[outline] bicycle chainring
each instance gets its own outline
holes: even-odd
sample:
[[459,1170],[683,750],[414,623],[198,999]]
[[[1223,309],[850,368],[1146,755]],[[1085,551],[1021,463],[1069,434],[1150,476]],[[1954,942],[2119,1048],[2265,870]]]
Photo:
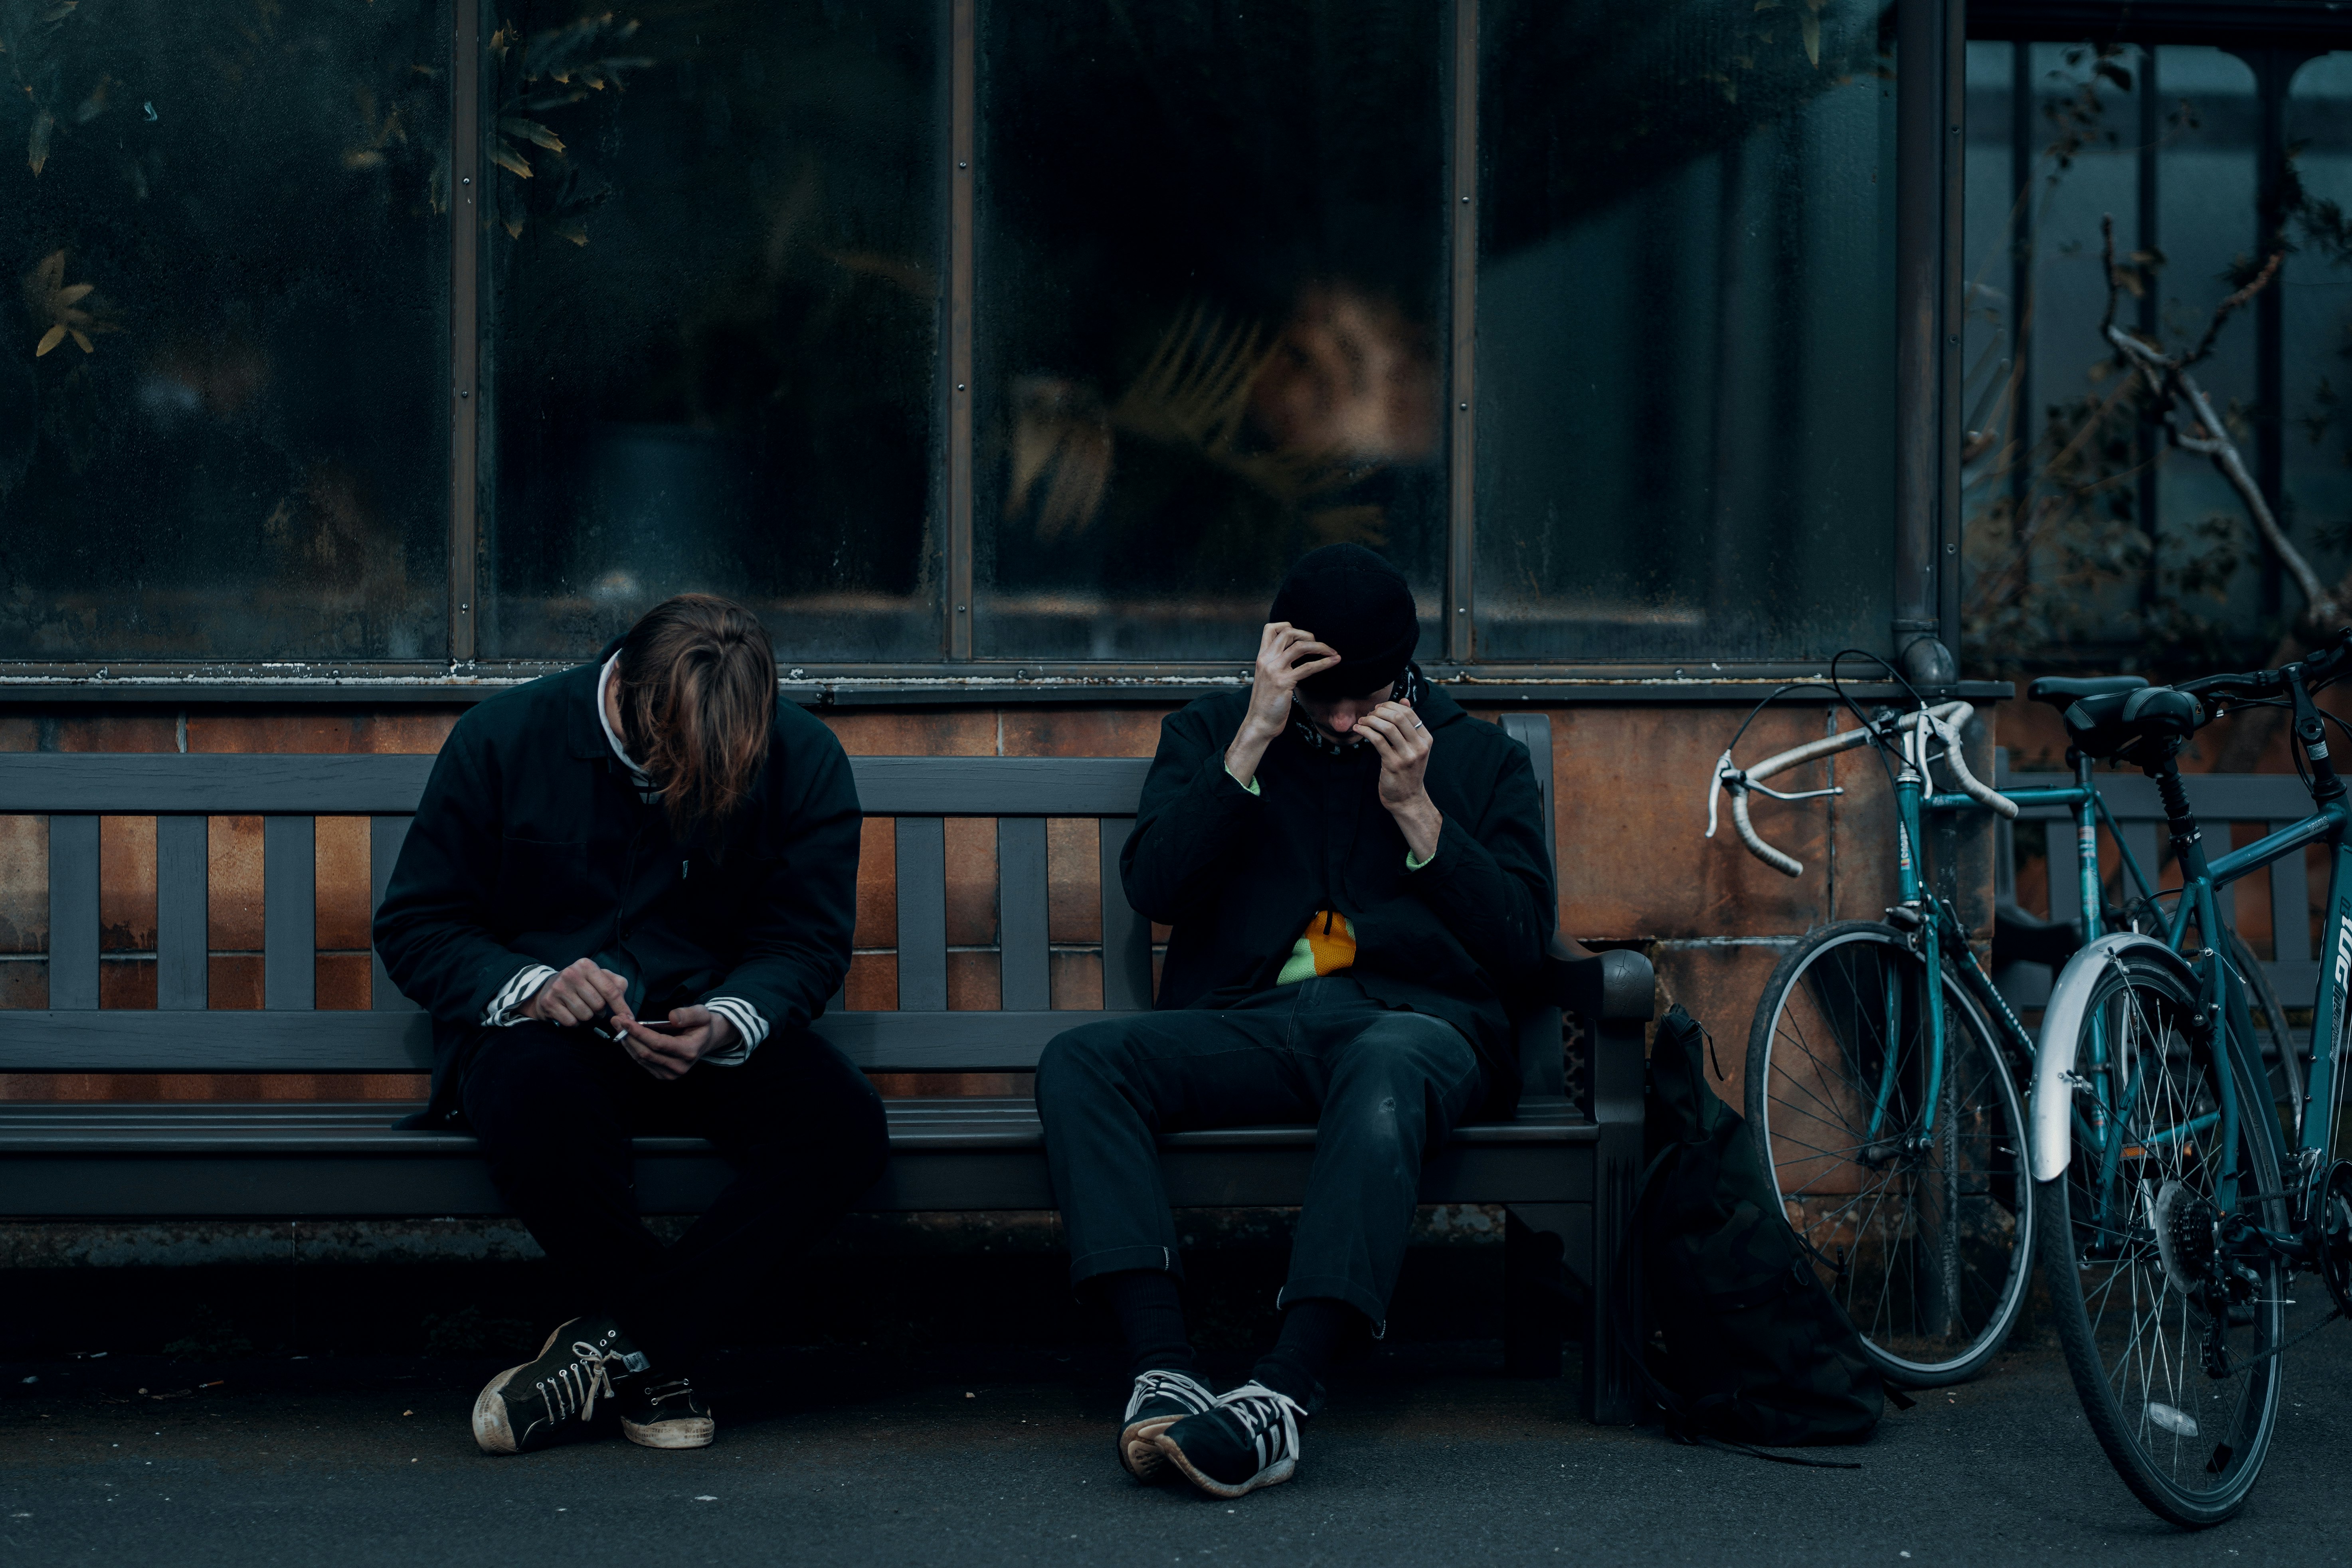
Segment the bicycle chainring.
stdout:
[[2310,1249],[2316,1267],[2338,1310],[2352,1316],[2352,1161],[2336,1161],[2316,1187],[2310,1225]]

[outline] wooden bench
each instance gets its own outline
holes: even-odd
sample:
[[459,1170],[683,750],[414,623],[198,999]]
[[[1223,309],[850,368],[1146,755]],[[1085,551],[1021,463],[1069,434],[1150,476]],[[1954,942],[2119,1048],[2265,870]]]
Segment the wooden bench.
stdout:
[[[429,1023],[376,967],[370,1011],[315,1009],[315,817],[370,817],[373,896],[379,900],[434,759],[427,755],[0,754],[0,813],[49,816],[48,1007],[0,1012],[0,1072],[340,1073],[429,1071]],[[856,758],[852,763],[866,812],[896,820],[898,1010],[828,1012],[817,1029],[868,1071],[1027,1071],[1060,1029],[1151,1005],[1151,927],[1126,904],[1115,869],[1150,763],[1128,758]],[[503,1212],[470,1136],[392,1127],[413,1105],[373,1103],[0,1102],[0,1215],[18,1217],[478,1215]],[[1564,1081],[1562,1015],[1547,1006],[1520,1021],[1525,1094],[1514,1121],[1464,1128],[1426,1169],[1426,1201],[1507,1205],[1507,1358],[1516,1371],[1559,1374],[1563,1263],[1588,1294],[1580,1406],[1594,1420],[1632,1420],[1632,1393],[1611,1331],[1611,1274],[1641,1153],[1643,1026],[1654,1009],[1651,965],[1639,952],[1617,951],[1550,966],[1550,988],[1582,1021],[1583,1068],[1572,1096]],[[861,1206],[887,1211],[1052,1209],[1035,1110],[1026,1098],[903,1098],[887,1101],[893,1160]],[[100,1008],[100,816],[153,816],[157,827],[156,1008]],[[1168,1188],[1176,1205],[1283,1207],[1301,1202],[1315,1135],[1312,1128],[1265,1127],[1175,1134],[1163,1141]],[[263,817],[263,1009],[207,1010],[207,816]],[[1102,1012],[1053,1010],[1049,992],[1047,818],[1097,818],[1101,845]],[[1002,1011],[948,1010],[945,818],[996,819]],[[698,1211],[728,1180],[726,1167],[700,1140],[646,1137],[636,1142],[639,1200],[648,1214]],[[1550,833],[1549,719],[1514,714],[1506,728],[1532,750]]]

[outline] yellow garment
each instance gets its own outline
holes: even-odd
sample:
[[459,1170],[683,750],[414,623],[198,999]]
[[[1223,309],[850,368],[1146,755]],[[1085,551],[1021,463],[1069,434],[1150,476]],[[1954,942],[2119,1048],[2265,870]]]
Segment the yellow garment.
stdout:
[[1276,984],[1288,984],[1314,977],[1328,975],[1350,968],[1355,960],[1357,943],[1351,926],[1346,916],[1327,909],[1313,915],[1277,977]]

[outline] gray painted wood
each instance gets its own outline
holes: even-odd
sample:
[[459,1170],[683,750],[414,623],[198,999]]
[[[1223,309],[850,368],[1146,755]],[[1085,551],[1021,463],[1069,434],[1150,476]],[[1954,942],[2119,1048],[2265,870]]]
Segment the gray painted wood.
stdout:
[[404,813],[414,811],[435,759],[426,755],[365,755],[180,753],[16,753],[0,756],[0,812],[68,811],[133,815],[176,813],[225,815]]
[[870,816],[1087,816],[1134,812],[1150,766],[1150,759],[1109,758],[960,758],[860,757],[850,760],[863,810]]
[[945,909],[944,821],[939,816],[899,816],[896,822],[898,931],[897,969],[898,1006],[904,1011],[939,1011],[947,1006]]
[[[380,909],[412,818],[404,816],[381,816],[371,818],[370,847],[371,858],[371,918]],[[371,1007],[377,1011],[408,1011],[416,1006],[393,984],[380,955],[374,953],[371,943],[372,975]]]
[[1108,1011],[973,1011],[829,1013],[814,1026],[814,1032],[831,1042],[860,1068],[867,1070],[1018,1071],[1033,1069],[1045,1045],[1060,1031],[1118,1016]]
[[99,1005],[100,931],[100,817],[88,815],[50,816],[48,826],[49,914],[47,982],[50,1006],[58,1009],[96,1009]]
[[1046,821],[1040,817],[1000,817],[996,823],[999,877],[998,928],[1001,962],[1001,1005],[1009,1011],[1042,1011],[1050,1008],[1049,899]]
[[270,816],[264,817],[264,1007],[272,1010],[309,1010],[316,1005],[315,821],[310,816]]
[[204,1010],[208,1004],[208,819],[199,816],[164,816],[157,818],[157,1007],[166,1010]]
[[429,1071],[433,1059],[430,1022],[423,1013],[248,1011],[172,1012],[111,1009],[104,1011],[0,1011],[0,1071],[352,1072]]
[[1098,824],[1103,994],[1104,1007],[1116,1012],[1150,1009],[1152,996],[1150,923],[1131,909],[1124,893],[1120,869],[1120,853],[1134,825],[1133,817],[1103,816]]
[[[2184,783],[2191,805],[2203,822],[2255,821],[2292,824],[2314,814],[2310,794],[2292,773],[2284,774],[2185,774]],[[2117,819],[2160,823],[2165,819],[2154,781],[2137,773],[2101,773],[2095,775],[2103,798]],[[2070,787],[2074,782],[2071,773],[2031,773],[2008,774],[2001,787],[2018,789]],[[2022,808],[2021,818],[2068,817],[2073,807],[2045,805]]]
[[[2276,958],[2279,963],[2308,962],[2311,957],[2306,862],[2305,852],[2297,851],[2272,863],[2268,868]],[[2294,825],[2292,821],[2268,825],[2273,832]],[[2282,1005],[2289,1000],[2281,994]]]
[[[0,753],[0,812],[29,814],[61,812],[384,816],[413,813],[436,759],[408,754]],[[1150,765],[1149,758],[923,758],[862,757],[850,760],[864,811],[873,816],[1089,816],[1133,812]]]

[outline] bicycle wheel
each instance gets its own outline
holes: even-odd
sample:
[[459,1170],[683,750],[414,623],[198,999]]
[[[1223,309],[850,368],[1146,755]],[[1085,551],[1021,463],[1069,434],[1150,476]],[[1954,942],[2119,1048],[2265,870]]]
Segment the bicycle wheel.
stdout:
[[[2092,1428],[2127,1487],[2158,1515],[2187,1528],[2216,1524],[2239,1510],[2257,1477],[2274,1427],[2281,1381],[2275,1352],[2283,1338],[2284,1269],[2261,1240],[2230,1234],[2246,1217],[2283,1233],[2287,1222],[2273,1142],[2261,1123],[2272,1111],[2266,1083],[2240,1072],[2235,1079],[2239,1118],[2235,1151],[2221,1148],[2218,1065],[2211,1044],[2197,1033],[2197,993],[2169,966],[2145,954],[2108,964],[2084,1015],[2071,1092],[2075,1146],[2066,1172],[2036,1188],[2046,1281],[2070,1369]],[[2217,1200],[2225,1168],[2246,1197],[2231,1215]]]
[[1883,1375],[1899,1386],[1937,1386],[1973,1377],[2000,1348],[2021,1310],[2032,1264],[2032,1189],[2024,1169],[2026,1127],[2018,1089],[1984,1015],[1948,971],[1943,976],[1946,1051],[1939,1079],[1928,1063],[1924,963],[1905,934],[1877,922],[1847,921],[1816,930],[1776,966],[1751,1026],[1745,1089],[1747,1116],[1764,1147],[1787,1221],[1811,1250],[1822,1279],[1849,1313]]

